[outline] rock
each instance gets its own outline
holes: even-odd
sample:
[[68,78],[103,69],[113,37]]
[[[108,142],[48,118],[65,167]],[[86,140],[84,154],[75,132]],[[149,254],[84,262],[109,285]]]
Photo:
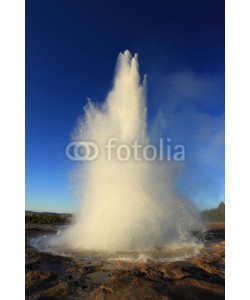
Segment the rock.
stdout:
[[54,272],[36,271],[31,271],[25,274],[25,285],[26,289],[32,289],[30,288],[36,289],[40,287],[38,286],[44,283],[48,283],[48,282],[56,279],[57,277],[57,276]]
[[69,294],[69,287],[67,283],[66,282],[62,282],[48,289],[42,291],[36,295],[33,299],[66,299],[65,296],[66,298]]

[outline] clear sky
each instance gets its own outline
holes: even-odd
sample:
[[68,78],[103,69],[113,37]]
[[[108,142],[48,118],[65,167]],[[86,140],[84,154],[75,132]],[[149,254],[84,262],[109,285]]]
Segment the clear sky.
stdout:
[[162,136],[167,136],[186,146],[186,162],[182,173],[178,179],[177,188],[182,195],[194,201],[200,208],[213,207],[224,199],[224,38],[224,1],[218,0],[125,1],[109,0],[104,1],[60,0],[26,0],[26,209],[44,211],[73,212],[76,207],[76,201],[69,177],[74,163],[67,159],[64,151],[77,120],[82,115],[87,96],[97,102],[103,102],[112,84],[114,69],[119,52],[129,49],[132,54],[139,53],[140,75],[147,74],[148,84],[147,102],[149,131],[153,132],[155,127],[161,127]]

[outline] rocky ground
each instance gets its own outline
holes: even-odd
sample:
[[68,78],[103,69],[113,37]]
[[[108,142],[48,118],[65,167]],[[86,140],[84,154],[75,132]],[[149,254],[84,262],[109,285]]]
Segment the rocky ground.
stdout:
[[81,260],[76,258],[66,257],[39,252],[29,244],[29,238],[44,234],[57,233],[56,226],[36,225],[26,225],[26,299],[112,299],[116,300],[139,299],[188,299],[192,300],[199,299],[205,300],[224,299],[225,295],[224,275],[225,263],[225,257],[224,226],[213,224],[208,227],[207,241],[206,245],[199,254],[184,261],[172,262],[139,262],[135,263],[122,261],[101,261],[93,262]]

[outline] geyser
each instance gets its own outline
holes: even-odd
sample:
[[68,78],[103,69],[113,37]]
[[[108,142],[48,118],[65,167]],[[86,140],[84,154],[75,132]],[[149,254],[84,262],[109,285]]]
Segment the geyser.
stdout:
[[133,58],[128,50],[119,55],[112,89],[109,93],[104,104],[97,106],[90,102],[85,109],[85,116],[79,123],[74,133],[73,141],[91,141],[98,145],[100,152],[98,157],[94,161],[82,163],[78,170],[82,199],[74,221],[61,235],[57,241],[64,249],[79,250],[108,251],[143,251],[157,247],[163,247],[178,243],[186,243],[192,240],[190,233],[199,224],[197,216],[191,204],[178,196],[174,189],[173,174],[173,169],[170,163],[166,161],[136,161],[132,158],[123,162],[115,156],[108,160],[105,146],[110,138],[116,138],[116,144],[131,146],[135,141],[142,146],[148,145],[150,139],[147,135],[145,92],[145,77],[141,85],[138,69],[137,54]]

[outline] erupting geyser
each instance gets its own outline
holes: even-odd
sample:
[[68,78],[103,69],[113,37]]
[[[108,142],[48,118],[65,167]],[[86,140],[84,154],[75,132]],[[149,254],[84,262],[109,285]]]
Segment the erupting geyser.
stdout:
[[173,183],[172,168],[167,162],[157,161],[135,160],[133,156],[125,161],[121,161],[115,154],[115,149],[111,149],[111,160],[107,156],[107,143],[110,138],[115,138],[115,145],[125,145],[129,147],[136,141],[140,145],[145,146],[150,142],[147,133],[145,95],[145,78],[141,85],[138,69],[137,54],[133,58],[128,50],[119,55],[113,87],[102,106],[96,106],[90,102],[85,109],[85,116],[79,123],[74,135],[74,141],[90,141],[96,143],[100,151],[99,155],[95,160],[81,164],[80,171],[80,184],[82,191],[81,205],[72,224],[61,235],[58,241],[62,248],[76,250],[119,251],[140,251],[157,247],[162,247],[173,244],[191,241],[190,233],[198,223],[196,214],[190,205],[175,193]]

